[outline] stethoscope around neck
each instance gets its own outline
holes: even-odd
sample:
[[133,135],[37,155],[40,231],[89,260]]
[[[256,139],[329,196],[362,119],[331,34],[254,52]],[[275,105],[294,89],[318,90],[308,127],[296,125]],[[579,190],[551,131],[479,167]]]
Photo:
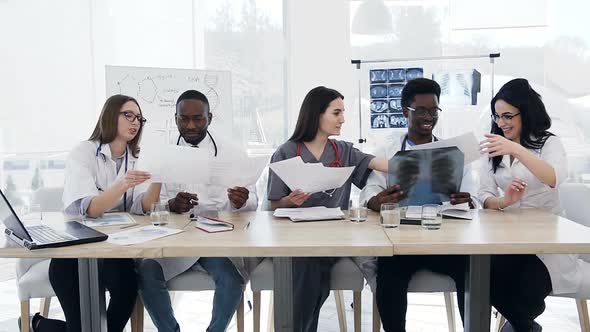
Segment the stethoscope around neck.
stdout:
[[[216,143],[212,136],[209,132],[208,129],[206,133],[208,135],[211,140],[212,143],[214,147],[214,156],[217,157],[218,151]],[[182,137],[183,136],[179,135],[176,145],[178,146]]]
[[[125,153],[124,172],[126,174],[128,170],[128,149],[126,146]],[[125,192],[123,196],[124,204],[124,212],[127,212],[127,192]],[[101,152],[103,144],[104,143],[99,142],[99,146],[97,148],[96,153],[96,157],[98,157]],[[106,157],[103,153],[103,160],[106,164]],[[102,189],[97,187],[98,191],[102,191]]]
[[[335,159],[327,166],[330,167],[344,167],[344,166],[340,159],[340,155],[339,150],[337,146],[333,140],[328,139],[328,141],[331,145],[333,149],[335,154]],[[301,151],[303,144],[298,142],[296,152],[296,156],[299,157],[301,156]],[[333,195],[337,188],[335,188],[329,191],[323,191],[321,192],[331,197],[333,197]]]

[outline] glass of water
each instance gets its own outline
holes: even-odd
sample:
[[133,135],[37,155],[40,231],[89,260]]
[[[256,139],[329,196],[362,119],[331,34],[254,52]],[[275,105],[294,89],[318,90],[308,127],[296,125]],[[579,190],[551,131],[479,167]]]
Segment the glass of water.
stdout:
[[440,205],[432,204],[427,204],[422,206],[421,219],[421,225],[425,228],[429,230],[437,230],[441,228],[442,222],[442,213]]
[[157,203],[152,203],[150,215],[151,224],[155,226],[159,226],[166,225],[169,221],[170,215],[168,203],[159,202]]
[[399,204],[395,203],[382,203],[380,210],[380,217],[381,225],[386,228],[397,228],[400,224],[400,217],[401,217]]
[[368,212],[368,208],[367,210],[366,204],[361,204],[361,202],[354,200],[349,200],[349,208],[348,210],[349,214],[349,218],[351,222],[363,222],[367,220]]
[[21,216],[20,214],[21,219],[29,221],[42,221],[43,217],[42,209],[40,204],[26,204],[22,206],[21,211]]

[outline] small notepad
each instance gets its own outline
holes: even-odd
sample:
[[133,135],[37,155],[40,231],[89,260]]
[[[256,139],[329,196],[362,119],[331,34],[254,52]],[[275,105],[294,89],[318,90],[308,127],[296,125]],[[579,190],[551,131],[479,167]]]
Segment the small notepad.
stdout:
[[234,230],[234,226],[232,223],[213,218],[209,217],[198,216],[196,219],[196,227],[206,232],[211,233],[230,231]]

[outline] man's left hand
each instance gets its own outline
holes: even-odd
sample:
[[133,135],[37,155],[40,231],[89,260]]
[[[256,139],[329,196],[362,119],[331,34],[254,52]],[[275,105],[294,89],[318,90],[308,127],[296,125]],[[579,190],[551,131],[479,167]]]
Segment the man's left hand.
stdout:
[[228,194],[228,198],[230,202],[232,207],[236,209],[239,209],[244,206],[244,205],[247,201],[249,197],[249,190],[243,187],[235,187],[233,188],[228,188],[227,190]]

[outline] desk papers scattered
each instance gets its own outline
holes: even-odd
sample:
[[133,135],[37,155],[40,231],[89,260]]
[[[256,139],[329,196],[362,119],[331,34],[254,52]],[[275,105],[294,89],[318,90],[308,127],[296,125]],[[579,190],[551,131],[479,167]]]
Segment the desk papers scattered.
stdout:
[[243,151],[225,148],[222,155],[214,157],[208,149],[202,149],[184,146],[162,144],[143,145],[136,169],[149,172],[152,176],[151,182],[194,184],[207,184],[231,187],[237,186],[244,187],[255,184],[268,162],[268,157],[264,156],[250,157]]
[[269,164],[270,169],[277,174],[282,181],[293,191],[298,189],[306,193],[314,193],[341,187],[346,182],[353,172],[355,167],[326,167],[320,163],[305,163],[300,156],[292,158]]
[[[442,211],[442,215],[454,218],[472,220],[473,216],[468,203],[463,203],[455,205],[451,205],[450,202],[444,202],[441,206]],[[422,206],[408,206],[405,214],[406,218],[411,219],[421,219],[421,214]]]
[[430,143],[411,146],[408,146],[408,150],[419,150],[439,148],[450,147],[457,147],[464,155],[464,166],[480,158],[481,156],[479,149],[479,143],[476,138],[472,131],[465,134],[448,139],[441,140],[434,142]]
[[92,227],[109,226],[126,225],[130,225],[136,223],[134,219],[127,213],[105,213],[102,217],[96,218],[86,218],[82,221],[85,226]]
[[286,217],[295,222],[302,221],[314,221],[323,220],[344,219],[344,214],[340,208],[329,208],[322,206],[317,207],[299,208],[280,208],[275,210],[273,216],[278,217]]
[[151,226],[146,226],[123,231],[115,233],[109,235],[107,242],[120,245],[130,245],[137,244],[176,234],[183,232],[183,230],[175,229],[168,228],[159,226],[153,226],[149,225]]

